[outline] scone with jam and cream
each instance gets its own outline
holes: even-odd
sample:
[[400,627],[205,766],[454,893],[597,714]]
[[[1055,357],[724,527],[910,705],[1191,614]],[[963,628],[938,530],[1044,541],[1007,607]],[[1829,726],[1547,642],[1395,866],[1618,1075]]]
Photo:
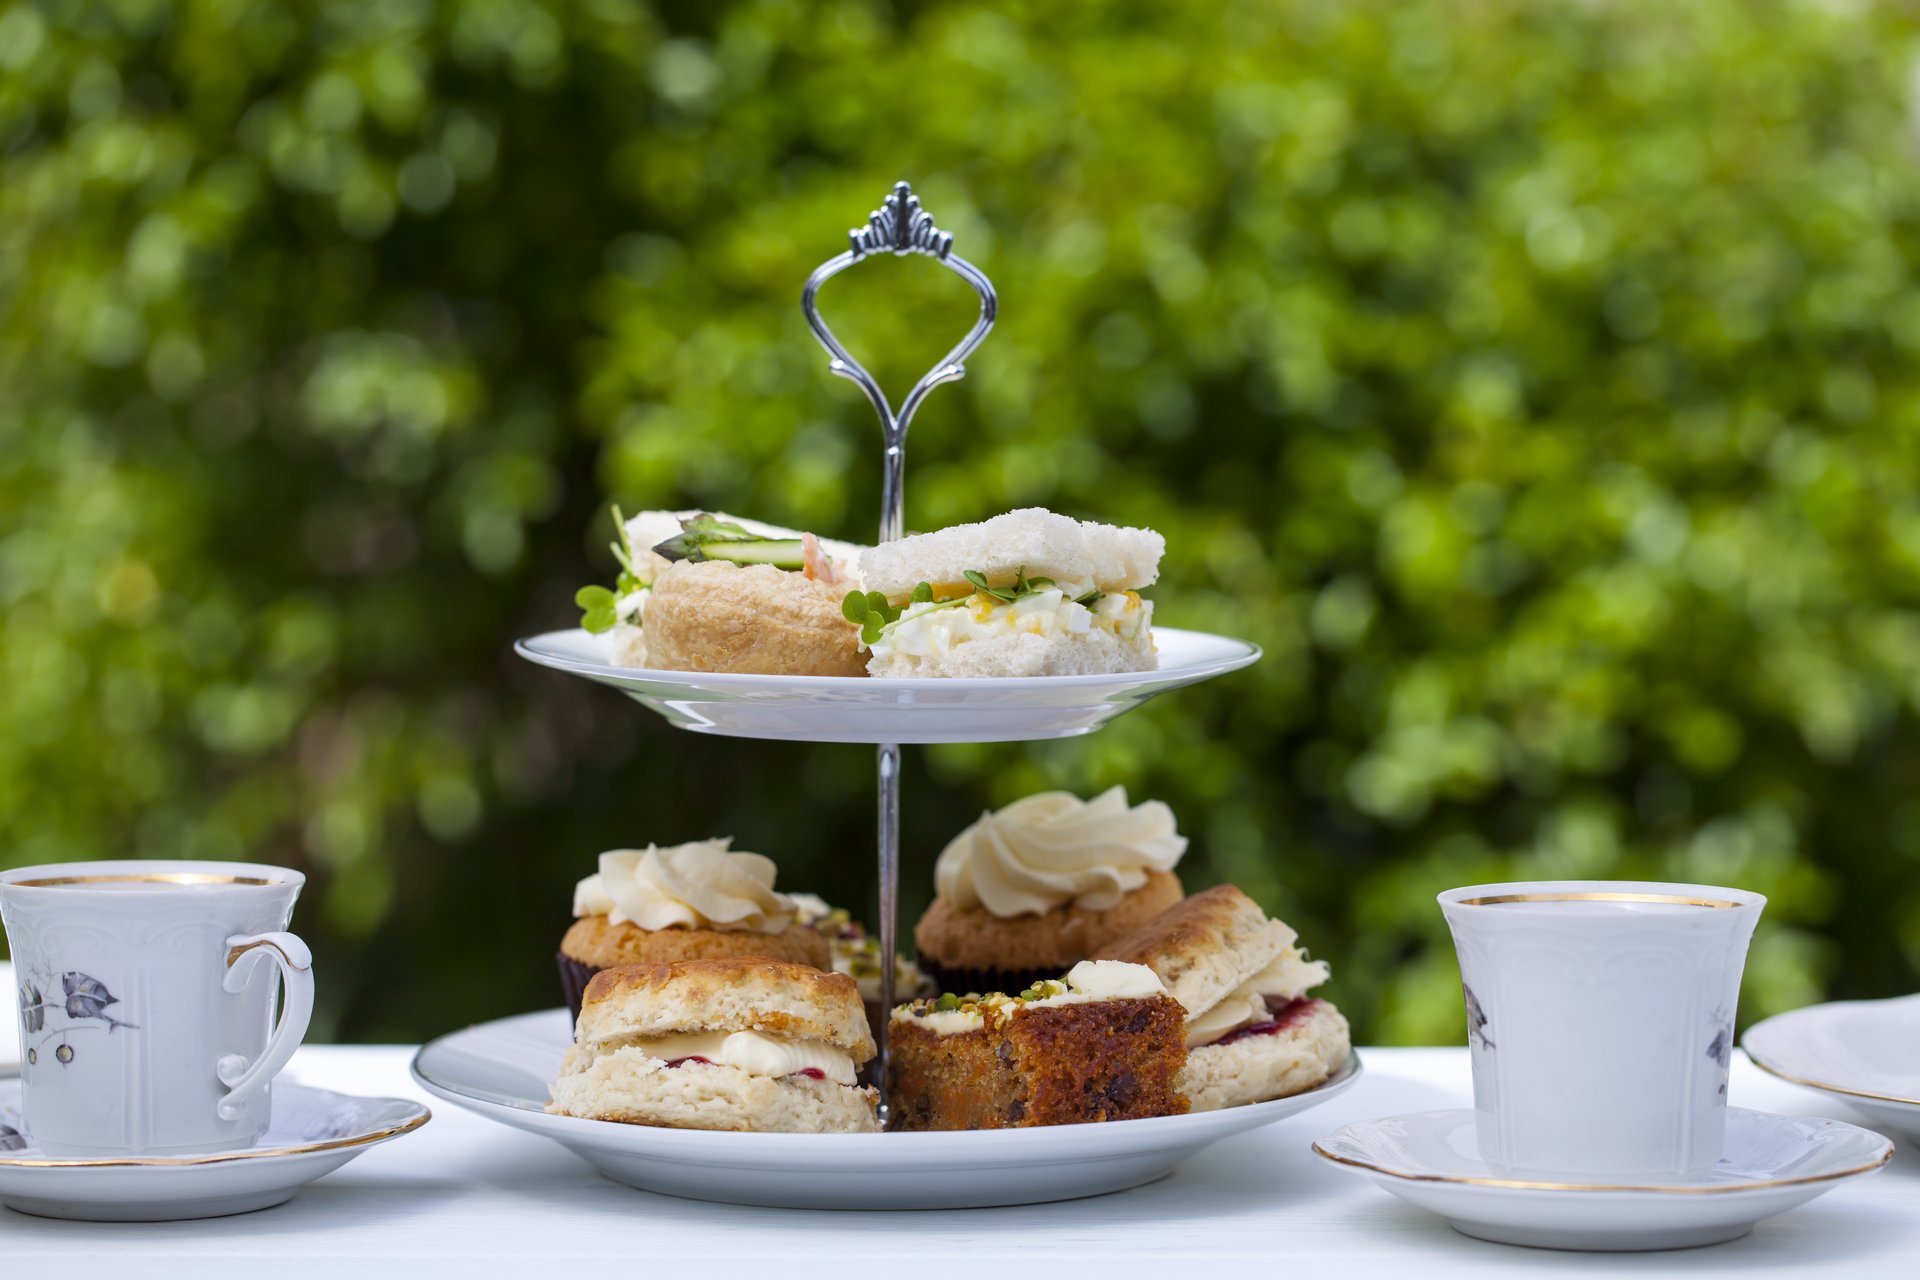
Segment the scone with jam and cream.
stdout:
[[1267,914],[1235,886],[1222,885],[1189,897],[1132,935],[1112,943],[1099,953],[1104,959],[1144,965],[1153,970],[1187,1011],[1185,1037],[1188,1053],[1181,1086],[1198,1112],[1291,1096],[1323,1083],[1347,1059],[1351,1048],[1348,1023],[1331,1002],[1307,994],[1330,976],[1327,962],[1308,959],[1296,943],[1296,931]]
[[876,1049],[852,978],[779,961],[752,958],[695,960],[624,966],[603,971],[588,984],[572,1044],[550,1089],[548,1112],[585,1118],[676,1128],[732,1131],[822,1133],[878,1132],[875,1091],[855,1079]]
[[1073,967],[1063,980],[1045,980],[1015,995],[943,996],[896,1007],[889,1023],[888,1094],[892,1127],[903,1130],[987,1129],[1100,1122],[1186,1113],[1190,1106],[1178,1083],[1185,1061],[1185,1012],[1150,969],[1138,965],[1089,960]]
[[730,837],[641,850],[615,850],[600,855],[598,871],[576,886],[573,908],[576,919],[563,938],[557,960],[569,1009],[578,1017],[583,991],[596,972],[621,965],[689,959],[759,956],[827,969],[831,964],[831,945],[820,933],[797,923],[793,900],[774,891],[775,863],[757,854],[730,851]]
[[1041,792],[984,815],[950,842],[935,864],[937,896],[915,928],[920,965],[941,991],[957,993],[1022,989],[1039,980],[1058,976],[1108,943],[1135,930],[1184,896],[1174,870],[1187,846],[1167,805],[1152,800],[1130,807],[1124,789],[1117,786],[1087,802],[1067,792]]

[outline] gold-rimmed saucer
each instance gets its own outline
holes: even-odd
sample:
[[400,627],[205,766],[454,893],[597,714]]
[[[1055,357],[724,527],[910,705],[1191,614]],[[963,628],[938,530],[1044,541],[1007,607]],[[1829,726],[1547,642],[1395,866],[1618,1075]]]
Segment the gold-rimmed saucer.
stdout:
[[1313,1144],[1316,1154],[1371,1181],[1401,1199],[1439,1215],[1464,1234],[1495,1241],[1539,1247],[1612,1252],[1692,1247],[1735,1239],[1748,1233],[1756,1222],[1802,1204],[1846,1180],[1874,1172],[1890,1159],[1894,1145],[1882,1135],[1837,1121],[1781,1116],[1729,1107],[1725,1156],[1712,1172],[1700,1178],[1664,1180],[1564,1181],[1516,1176],[1489,1166],[1478,1158],[1475,1112],[1468,1110],[1426,1112],[1357,1123]]
[[1920,1043],[1920,995],[1885,1000],[1838,1002],[1808,1007],[1771,1017],[1749,1029],[1741,1042],[1750,1059],[1763,1070],[1790,1083],[1816,1090],[1866,1114],[1874,1123],[1920,1139],[1920,1065],[1915,1061],[1914,1046]]
[[426,1106],[408,1099],[359,1097],[284,1081],[274,1084],[273,1124],[257,1145],[232,1151],[154,1156],[57,1157],[37,1150],[23,1132],[19,1114],[20,1081],[0,1081],[0,1204],[31,1215],[98,1221],[162,1221],[220,1216],[270,1207],[286,1201],[302,1186],[337,1169],[366,1150],[420,1128],[432,1115]]

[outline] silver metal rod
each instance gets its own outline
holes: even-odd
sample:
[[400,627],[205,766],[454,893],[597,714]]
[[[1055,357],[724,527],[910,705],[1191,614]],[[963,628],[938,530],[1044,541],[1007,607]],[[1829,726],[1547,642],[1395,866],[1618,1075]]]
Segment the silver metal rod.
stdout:
[[879,929],[880,945],[882,1015],[878,1045],[878,1080],[884,1096],[889,1065],[888,1024],[896,999],[897,914],[899,882],[900,810],[900,774],[901,754],[899,744],[882,744],[877,749],[879,793],[878,814]]
[[[997,295],[989,279],[973,265],[951,252],[953,235],[939,230],[906,183],[901,181],[864,226],[849,231],[849,248],[816,268],[804,285],[800,304],[811,330],[830,356],[829,371],[858,384],[880,418],[885,448],[879,541],[894,541],[904,536],[904,469],[907,432],[920,405],[932,388],[965,376],[964,361],[989,334],[997,314]],[[970,330],[907,394],[897,415],[875,378],[850,355],[818,312],[818,294],[823,283],[869,256],[879,253],[928,255],[967,282],[980,298],[980,311]],[[895,743],[878,747],[879,796],[878,819],[879,921],[882,1015],[878,1048],[878,1077],[884,1100],[888,1063],[887,1022],[896,999],[897,916],[900,863],[900,747]]]

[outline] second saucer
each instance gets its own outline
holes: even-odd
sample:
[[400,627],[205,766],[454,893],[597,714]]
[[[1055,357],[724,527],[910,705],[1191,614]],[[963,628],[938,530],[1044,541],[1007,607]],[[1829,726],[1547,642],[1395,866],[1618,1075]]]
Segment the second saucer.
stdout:
[[1443,1217],[1462,1234],[1497,1242],[1547,1248],[1600,1251],[1640,1251],[1694,1247],[1736,1239],[1748,1233],[1757,1222],[1811,1200],[1845,1179],[1875,1171],[1890,1159],[1894,1145],[1882,1135],[1841,1122],[1728,1108],[1724,1156],[1709,1174],[1697,1179],[1620,1184],[1524,1181],[1500,1176],[1480,1158],[1473,1110],[1424,1112],[1356,1123],[1313,1145],[1317,1155],[1362,1175],[1399,1198]]

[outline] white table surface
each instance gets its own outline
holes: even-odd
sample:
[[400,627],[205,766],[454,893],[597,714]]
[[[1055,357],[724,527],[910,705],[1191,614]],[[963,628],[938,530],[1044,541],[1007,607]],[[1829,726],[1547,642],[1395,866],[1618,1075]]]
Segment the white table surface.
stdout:
[[[1539,1251],[1475,1241],[1310,1154],[1309,1143],[1347,1121],[1469,1103],[1468,1065],[1462,1049],[1363,1049],[1366,1076],[1352,1092],[1293,1120],[1220,1143],[1155,1185],[1090,1200],[1027,1207],[927,1213],[860,1213],[742,1208],[653,1196],[605,1180],[557,1145],[434,1100],[435,1116],[422,1130],[367,1153],[281,1207],[232,1218],[165,1224],[93,1224],[42,1220],[0,1209],[0,1254],[7,1277],[151,1276],[250,1277],[549,1277],[592,1265],[595,1275],[712,1279],[737,1274],[766,1279],[965,1276],[978,1280],[1038,1272],[1208,1280],[1219,1276],[1431,1278],[1630,1273],[1638,1277],[1818,1271],[1860,1280],[1911,1275],[1920,1254],[1920,1158],[1903,1150],[1882,1172],[1848,1183],[1731,1244],[1676,1253],[1606,1256]],[[309,1046],[294,1059],[292,1078],[349,1092],[426,1097],[407,1075],[411,1048]],[[1731,1093],[1737,1106],[1858,1119],[1737,1059]],[[1220,1263],[1263,1266],[1258,1273],[1218,1270]]]

